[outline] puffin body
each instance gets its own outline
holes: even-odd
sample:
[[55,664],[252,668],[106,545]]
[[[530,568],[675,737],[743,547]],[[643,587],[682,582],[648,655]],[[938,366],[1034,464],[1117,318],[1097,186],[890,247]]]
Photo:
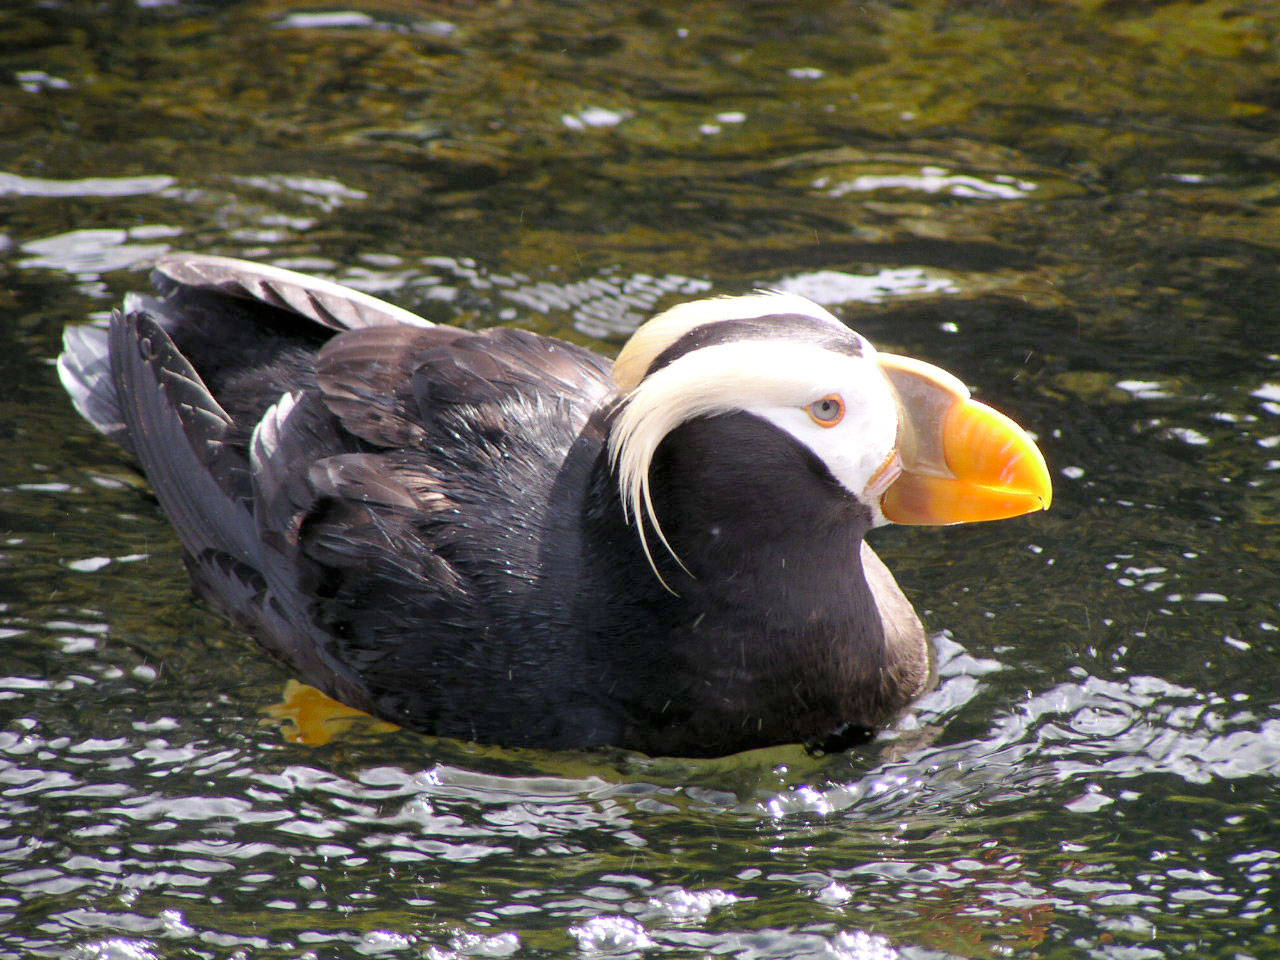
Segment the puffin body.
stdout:
[[569,343],[514,329],[471,331],[436,325],[362,293],[286,270],[218,257],[174,254],[155,265],[156,297],[131,295],[108,327],[69,327],[58,371],[80,414],[136,456],[179,535],[195,589],[308,682],[346,704],[425,733],[511,745],[567,749],[614,744],[659,755],[719,755],[776,743],[830,744],[885,724],[931,684],[931,648],[913,608],[863,537],[883,522],[942,523],[1010,516],[1048,506],[1051,493],[1043,458],[1025,433],[936,367],[882,353],[816,304],[780,293],[685,303],[642,325],[614,363]]

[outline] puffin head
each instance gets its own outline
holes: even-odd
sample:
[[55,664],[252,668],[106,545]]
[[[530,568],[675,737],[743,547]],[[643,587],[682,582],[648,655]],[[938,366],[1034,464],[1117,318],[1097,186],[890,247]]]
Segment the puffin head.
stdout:
[[865,507],[872,527],[887,523],[944,524],[1006,518],[1049,507],[1053,491],[1044,458],[1028,434],[1008,417],[973,399],[958,378],[926,362],[881,352],[819,305],[798,295],[772,292],[691,302],[669,309],[638,328],[614,362],[613,375],[623,397],[611,427],[607,448],[618,479],[624,515],[637,527],[646,556],[657,573],[646,532],[648,526],[679,563],[663,530],[650,487],[653,458],[665,438],[686,422],[738,413],[750,414],[793,438],[823,464],[843,493]]

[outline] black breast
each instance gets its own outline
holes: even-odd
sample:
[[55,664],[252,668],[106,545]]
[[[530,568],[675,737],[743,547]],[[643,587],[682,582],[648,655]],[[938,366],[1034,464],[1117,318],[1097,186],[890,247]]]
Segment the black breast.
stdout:
[[876,577],[869,583],[864,567],[864,537],[870,526],[870,512],[839,486],[820,459],[788,434],[748,413],[692,420],[673,431],[656,453],[651,480],[658,519],[683,568],[649,535],[659,570],[676,595],[666,593],[662,618],[669,673],[652,691],[629,735],[628,744],[647,751],[683,754],[720,754],[767,744],[819,740],[844,725],[879,727],[921,690],[929,671],[924,633],[908,602],[872,554]]

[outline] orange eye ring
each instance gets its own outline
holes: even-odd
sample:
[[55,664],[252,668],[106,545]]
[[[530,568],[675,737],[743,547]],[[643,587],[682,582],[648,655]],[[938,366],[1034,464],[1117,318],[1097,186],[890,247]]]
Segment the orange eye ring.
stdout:
[[806,409],[809,416],[817,425],[826,428],[831,428],[840,423],[845,414],[845,404],[842,397],[837,394],[830,394],[808,405]]

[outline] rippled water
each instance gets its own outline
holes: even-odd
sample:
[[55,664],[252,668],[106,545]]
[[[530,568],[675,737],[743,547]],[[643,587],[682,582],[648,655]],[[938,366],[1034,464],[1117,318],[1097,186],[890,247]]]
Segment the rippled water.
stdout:
[[[95,958],[564,956],[1265,958],[1280,955],[1280,547],[1280,220],[1280,16],[1269,3],[1035,2],[556,4],[19,2],[0,10],[0,928],[0,955]],[[939,637],[944,683],[899,730],[850,755],[811,757],[792,747],[697,763],[632,755],[499,750],[357,725],[321,748],[295,745],[269,713],[288,678],[250,642],[192,600],[169,529],[126,461],[76,420],[49,365],[63,324],[101,315],[169,249],[228,253],[324,273],[451,324],[516,323],[611,351],[644,316],[684,297],[774,285],[820,299],[881,345],[943,364],[1038,433],[1059,488],[1051,513],[977,528],[884,531],[876,543]]]

